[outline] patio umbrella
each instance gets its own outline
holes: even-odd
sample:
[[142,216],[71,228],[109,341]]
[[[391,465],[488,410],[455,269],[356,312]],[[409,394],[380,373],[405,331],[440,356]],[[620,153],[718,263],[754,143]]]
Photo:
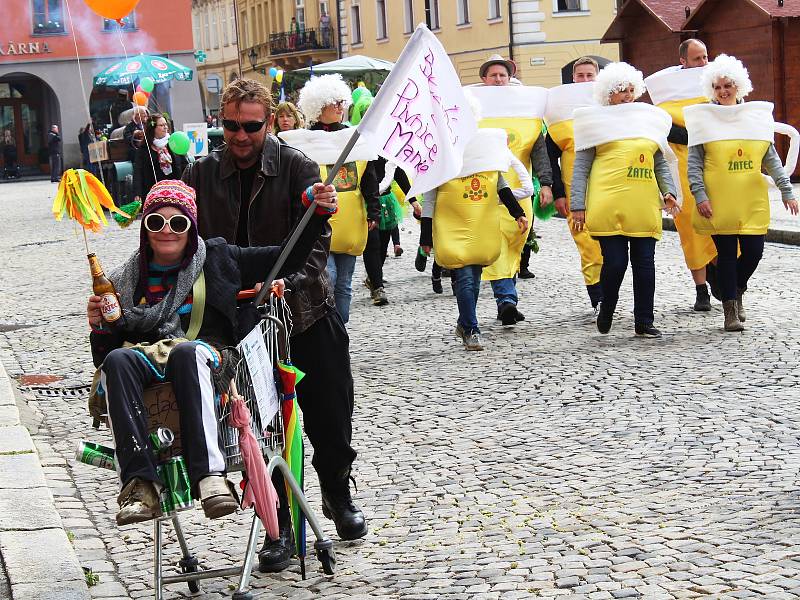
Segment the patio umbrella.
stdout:
[[155,83],[161,83],[173,79],[180,81],[191,81],[193,77],[193,70],[177,62],[165,57],[146,54],[139,54],[108,67],[96,75],[93,81],[93,85],[119,86],[130,85],[137,79],[148,77],[152,78]]
[[284,75],[284,82],[288,78],[288,89],[293,90],[300,86],[312,76],[337,73],[341,74],[346,80],[362,80],[373,86],[384,81],[395,64],[386,60],[360,55],[355,55],[344,58],[288,72]]

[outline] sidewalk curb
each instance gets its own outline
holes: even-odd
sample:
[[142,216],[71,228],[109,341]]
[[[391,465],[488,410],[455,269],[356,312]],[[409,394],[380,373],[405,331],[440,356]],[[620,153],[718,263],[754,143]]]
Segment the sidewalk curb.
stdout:
[[[766,235],[766,242],[771,243],[777,243],[795,246],[800,246],[800,231],[782,230],[770,228]],[[673,219],[669,217],[662,217],[663,229],[666,230],[675,232],[676,230]]]
[[88,600],[90,596],[83,572],[73,547],[68,539],[46,480],[39,454],[27,429],[21,424],[13,383],[0,363],[0,504],[4,509],[0,513],[0,550],[11,588],[12,596],[15,600]]

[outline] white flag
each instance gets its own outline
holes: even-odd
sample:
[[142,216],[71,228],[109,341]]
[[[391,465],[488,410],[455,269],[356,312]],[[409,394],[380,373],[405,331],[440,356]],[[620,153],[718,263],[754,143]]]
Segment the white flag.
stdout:
[[433,189],[457,176],[462,167],[464,148],[477,130],[477,124],[466,98],[457,74],[447,54],[439,41],[424,24],[420,24],[415,31],[358,127],[359,134],[365,136],[380,156],[402,168],[413,182],[409,195],[414,196]]

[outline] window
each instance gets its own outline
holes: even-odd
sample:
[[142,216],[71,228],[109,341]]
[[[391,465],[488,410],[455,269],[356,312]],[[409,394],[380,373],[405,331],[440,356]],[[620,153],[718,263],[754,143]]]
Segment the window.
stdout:
[[363,40],[361,32],[361,23],[360,6],[354,3],[351,7],[352,37],[351,44],[361,44]]
[[228,46],[229,44],[228,16],[227,7],[221,5],[220,10],[220,23],[222,31],[222,41],[224,46]]
[[377,35],[377,39],[382,40],[388,38],[387,27],[386,5],[385,0],[376,0],[376,13]]
[[[240,14],[240,29],[242,37],[242,42],[244,47],[246,48],[250,46],[250,35],[248,25],[248,20],[246,11],[242,11]],[[239,51],[242,51],[241,47]]]
[[296,0],[295,11],[295,15],[297,23],[301,30],[305,28],[305,17],[304,0]]
[[230,17],[231,39],[233,44],[238,44],[237,34],[236,11],[236,5],[234,1],[229,8],[231,8]]
[[437,30],[440,28],[439,11],[439,0],[425,0],[425,11],[426,23],[429,29],[433,30]]
[[216,7],[212,6],[211,5],[210,10],[211,15],[210,18],[211,21],[210,26],[211,35],[210,46],[213,48],[219,48],[219,38],[217,26],[217,14]]
[[196,12],[192,14],[193,32],[193,37],[195,48],[198,49],[203,48],[202,37],[202,32],[200,22],[200,15]]
[[65,33],[65,28],[63,20],[62,5],[61,0],[33,0],[32,22],[33,34],[43,35],[57,33]]
[[459,25],[468,24],[470,20],[469,17],[469,0],[457,0],[457,24]]
[[131,12],[126,16],[121,19],[123,25],[120,25],[117,21],[110,19],[103,19],[103,31],[106,32],[116,31],[120,29],[124,32],[131,32],[136,30],[136,20],[135,13]]
[[497,19],[502,17],[501,11],[500,0],[489,0],[489,19]]
[[414,30],[415,25],[414,23],[413,4],[413,0],[404,0],[404,33],[411,34]]
[[209,23],[208,7],[205,7],[205,9],[203,12],[203,21],[204,39],[204,43],[203,48],[207,50],[211,49],[211,39]]
[[586,9],[581,5],[583,4],[582,0],[555,0],[555,7],[556,12],[575,12],[583,10],[588,10],[588,6]]

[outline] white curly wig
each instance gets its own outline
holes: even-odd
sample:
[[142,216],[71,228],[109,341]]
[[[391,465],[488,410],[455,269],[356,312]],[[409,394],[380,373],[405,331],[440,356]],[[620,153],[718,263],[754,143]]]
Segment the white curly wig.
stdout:
[[314,76],[308,81],[300,91],[297,105],[307,119],[309,124],[313,124],[318,121],[324,107],[342,101],[346,111],[352,103],[352,94],[350,89],[339,74],[328,74],[330,75]]
[[701,77],[701,84],[703,92],[709,100],[714,99],[714,84],[721,79],[726,79],[731,81],[737,88],[737,101],[741,101],[754,90],[747,69],[739,59],[724,54],[720,54],[711,62],[705,67]]
[[594,83],[593,94],[596,101],[601,105],[605,106],[609,104],[609,99],[612,93],[619,92],[631,85],[634,87],[634,96],[636,100],[643,95],[646,89],[642,72],[625,62],[613,62],[605,66],[598,75]]

